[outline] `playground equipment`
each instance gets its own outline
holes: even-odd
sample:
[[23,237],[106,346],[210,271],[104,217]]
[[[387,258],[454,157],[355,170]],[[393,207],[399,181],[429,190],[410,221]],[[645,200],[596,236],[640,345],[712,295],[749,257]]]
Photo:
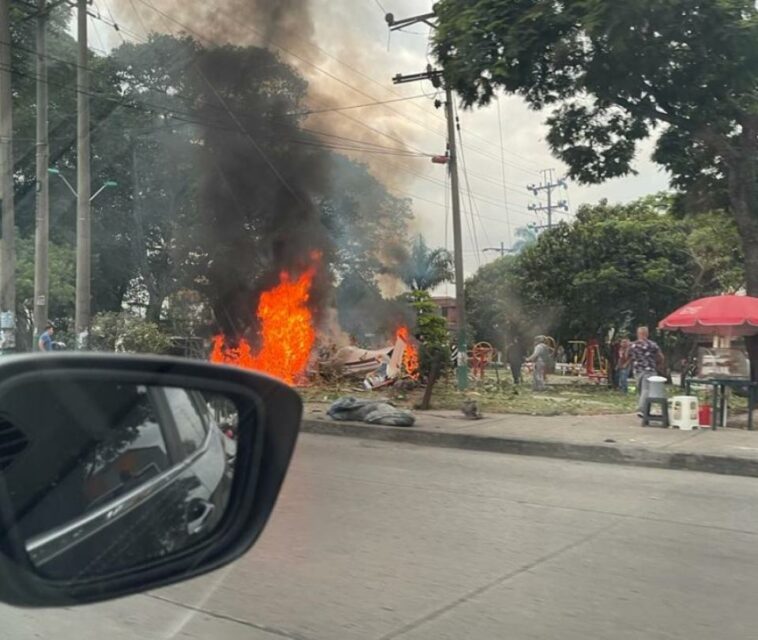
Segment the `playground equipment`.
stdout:
[[483,379],[487,367],[494,359],[496,350],[489,342],[483,341],[475,344],[470,352],[470,366],[473,377]]
[[599,342],[595,339],[590,339],[586,344],[582,362],[587,377],[593,382],[597,384],[603,384],[608,382],[608,362],[602,355]]

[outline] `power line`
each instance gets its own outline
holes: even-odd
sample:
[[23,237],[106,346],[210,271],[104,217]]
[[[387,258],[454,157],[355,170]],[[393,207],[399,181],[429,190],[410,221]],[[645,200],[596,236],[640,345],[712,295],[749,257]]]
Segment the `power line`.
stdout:
[[[218,127],[218,122],[201,119],[195,112],[178,110],[174,105],[158,104],[136,99],[130,94],[125,94],[121,97],[105,93],[90,90],[87,94],[91,97],[108,101],[114,102],[120,106],[156,111],[176,119],[182,119],[177,116],[184,116],[184,121],[211,127]],[[306,127],[291,125],[295,129],[310,132],[319,135],[352,142],[369,147],[372,152],[378,148],[388,152],[394,152],[395,155],[413,157],[432,157],[429,153],[409,151],[405,148],[389,147],[370,142],[345,137],[320,131]],[[188,103],[193,100],[179,94],[148,87],[148,91]],[[49,55],[46,58],[79,68],[77,63],[54,56]],[[195,103],[199,103],[220,111],[220,107],[207,101],[194,99]],[[13,73],[31,78],[36,79],[34,74],[15,69]],[[68,89],[69,85],[47,80],[47,84],[61,88]],[[273,118],[280,120],[287,116],[294,115],[298,113],[310,113],[306,111],[283,114]],[[107,76],[102,72],[86,66],[82,67],[100,75]],[[33,54],[33,50],[18,45],[20,50]],[[344,108],[356,108],[364,105],[350,105]],[[343,107],[333,107],[335,111]]]
[[423,98],[427,98],[426,94],[419,94],[411,96],[406,96],[384,100],[379,100],[372,102],[338,107],[334,107],[319,109],[314,109],[297,112],[291,112],[285,115],[296,116],[303,116],[356,109],[361,108],[384,105],[389,103],[402,102]]
[[[276,48],[301,61],[356,92],[372,99],[378,104],[385,104],[385,101],[381,101],[344,80],[325,70],[306,58],[295,53],[275,43],[272,43]],[[157,13],[165,19],[190,32],[198,38],[215,45],[215,42],[156,7],[146,0],[135,0]],[[399,97],[405,97],[384,85],[336,57],[317,45],[308,43],[323,54],[382,88]],[[444,134],[429,128],[424,124],[390,107],[386,107],[392,112],[414,124],[444,138]],[[134,0],[129,0],[134,12],[144,31],[149,34],[149,30],[140,15]],[[97,16],[97,18],[120,31],[130,33],[127,29],[119,26],[115,21],[109,23],[101,16]],[[529,173],[539,173],[534,170],[527,170],[521,166],[505,161],[514,168]],[[489,158],[497,160],[493,155],[470,146],[470,150],[480,153]],[[440,121],[445,120],[433,112],[428,112],[418,107],[426,115],[431,115]],[[479,138],[490,144],[492,142],[473,132],[469,132],[474,136]],[[262,37],[262,33],[251,26],[253,32]],[[132,34],[135,39],[139,39],[136,34]],[[501,152],[505,151],[501,145]],[[380,131],[381,135],[387,135]]]
[[[307,58],[292,51],[270,40],[271,44],[279,50],[313,68],[330,78],[371,100],[377,100],[377,98],[369,93],[364,91],[316,64]],[[135,0],[156,12],[165,19],[195,35],[197,38],[215,45],[213,40],[203,35],[196,30],[153,5],[149,0]],[[387,105],[385,108],[414,124],[444,139],[445,135],[436,130],[430,128],[425,124]],[[310,45],[344,66],[378,84],[376,80],[359,72],[315,44]],[[250,30],[262,39],[265,35],[251,25]],[[491,154],[478,150],[477,152],[490,158],[499,161],[497,157]],[[537,171],[524,169],[518,165],[514,165],[516,169],[531,173],[537,173]]]
[[[314,43],[307,42],[307,44],[327,57],[343,66],[357,75],[369,81],[384,90],[395,95],[401,95],[398,91],[385,85],[381,82],[332,54],[328,51]],[[430,112],[425,110],[420,106],[416,104],[411,104],[425,115],[433,117],[439,121],[444,122],[444,118],[435,112]],[[465,132],[489,145],[495,146],[491,141],[477,133],[464,128]],[[512,151],[506,151],[510,154],[534,165],[533,161]],[[524,171],[535,174],[540,174],[536,169],[523,169]],[[474,147],[468,147],[475,152],[480,153],[481,151]],[[502,152],[506,152],[501,144],[500,145]]]
[[[346,114],[338,113],[343,109],[339,108],[331,108],[333,109],[311,110],[311,113],[319,112],[326,113],[330,111],[336,112],[340,115],[369,130],[404,146],[409,146],[406,141],[401,140],[367,124],[359,119],[351,117]],[[352,89],[357,92],[369,97],[374,97],[369,94],[364,92],[343,80],[324,70],[308,60],[274,43],[277,48],[310,65]],[[145,0],[136,0],[144,5],[149,7],[158,13],[166,19],[194,33],[198,37],[214,44],[213,41],[192,30],[191,28],[158,9]],[[480,176],[476,175],[475,178],[483,181],[493,183],[506,189],[505,185],[484,176]],[[148,31],[137,10],[134,0],[129,0],[136,15],[146,32]],[[375,104],[386,104],[386,102],[376,100],[372,103],[367,103],[367,106]],[[411,146],[419,155],[430,156],[416,148]],[[406,115],[390,108],[390,110],[399,115],[408,119]],[[301,115],[308,115],[309,112],[305,111]],[[419,125],[418,121],[410,120],[412,122]],[[400,96],[404,100],[409,98],[405,96]],[[433,132],[437,135],[443,135],[438,132]],[[339,59],[333,58],[343,64]],[[517,164],[516,169],[521,169]],[[500,151],[505,151],[502,147]],[[352,149],[343,149],[347,151]],[[392,92],[398,95],[397,92]],[[253,29],[257,34],[258,32]]]
[[[88,95],[96,98],[108,100],[119,106],[159,111],[165,118],[181,122],[185,124],[194,124],[228,130],[234,130],[229,127],[224,127],[221,123],[200,119],[194,114],[190,112],[182,112],[173,108],[169,109],[174,113],[166,113],[168,106],[151,104],[144,101],[134,101],[132,96],[125,95],[120,97],[90,91]],[[353,141],[360,145],[368,145],[364,146],[330,144],[320,144],[316,142],[293,139],[291,142],[316,146],[324,149],[370,153],[378,153],[380,145],[363,141]],[[413,156],[406,150],[384,147],[381,151],[389,154],[401,156]],[[472,193],[469,183],[468,195],[472,197],[497,206],[498,203]],[[314,134],[329,138],[342,139],[347,138],[314,130],[309,130]],[[441,181],[406,170],[405,171],[429,181],[444,185]],[[188,100],[179,94],[170,94],[156,90],[156,92],[171,97]],[[52,57],[59,61],[69,64],[78,65],[69,61]],[[172,128],[168,124],[161,128]],[[501,222],[493,218],[494,222]],[[427,199],[416,197],[421,200]]]
[[[489,245],[490,241],[486,229],[482,222],[478,208],[471,197],[471,192],[466,162],[465,157],[465,153],[461,131],[458,118],[457,109],[455,109],[456,125],[456,129],[458,136],[464,177],[469,196],[469,200],[472,218],[472,224],[475,226],[473,218],[475,212],[479,220],[479,223],[484,233],[485,239]],[[478,241],[477,243],[477,250],[478,248]]]
[[508,244],[512,244],[513,240],[512,232],[510,222],[510,216],[508,202],[508,197],[506,185],[506,174],[504,154],[503,128],[502,123],[501,105],[499,97],[496,97],[497,105],[498,121],[499,137],[501,152],[501,169],[503,188],[503,202],[506,216]]

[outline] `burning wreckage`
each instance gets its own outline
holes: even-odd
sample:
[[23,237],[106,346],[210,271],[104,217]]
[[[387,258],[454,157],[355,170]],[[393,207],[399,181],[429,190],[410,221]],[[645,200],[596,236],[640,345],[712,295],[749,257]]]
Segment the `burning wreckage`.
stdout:
[[347,377],[363,377],[365,389],[376,389],[389,386],[405,375],[414,380],[418,380],[418,354],[406,327],[400,327],[396,332],[394,345],[376,350],[367,350],[355,345],[345,346],[336,350],[334,354],[328,354],[318,359],[315,373],[320,374],[325,372]]
[[259,322],[259,340],[254,344],[244,338],[234,343],[221,334],[214,336],[210,358],[214,362],[239,366],[270,374],[290,384],[303,384],[308,377],[322,376],[339,377],[363,377],[365,389],[379,389],[393,384],[404,376],[417,380],[419,367],[418,352],[406,327],[402,326],[396,331],[394,344],[383,349],[369,350],[354,345],[322,348],[314,358],[314,353],[317,337],[313,315],[308,305],[310,291],[315,272],[311,267],[296,279],[286,272],[281,273],[278,284],[260,295],[256,314]]

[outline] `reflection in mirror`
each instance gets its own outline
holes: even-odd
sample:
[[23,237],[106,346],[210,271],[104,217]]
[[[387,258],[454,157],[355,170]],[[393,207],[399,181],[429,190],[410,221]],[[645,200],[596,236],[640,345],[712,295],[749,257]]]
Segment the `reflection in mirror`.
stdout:
[[71,580],[109,574],[187,549],[209,536],[219,524],[227,506],[234,474],[239,416],[232,398],[194,389],[93,380],[51,382],[48,378],[19,385],[0,399],[0,471],[9,490],[29,558],[37,570],[46,577]]

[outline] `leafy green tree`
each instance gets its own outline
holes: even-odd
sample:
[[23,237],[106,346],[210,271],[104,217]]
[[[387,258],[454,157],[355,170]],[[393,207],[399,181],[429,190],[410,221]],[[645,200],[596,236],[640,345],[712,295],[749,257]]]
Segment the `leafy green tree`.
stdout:
[[733,219],[722,211],[696,213],[684,220],[689,228],[687,247],[699,269],[696,279],[698,285],[712,280],[717,291],[725,293],[733,293],[745,288],[745,276],[744,257],[741,249],[738,229]]
[[[49,271],[49,298],[48,302],[49,318],[56,326],[57,332],[68,330],[69,319],[73,317],[75,294],[75,254],[73,248],[64,244],[50,243],[48,257]],[[16,277],[17,295],[17,322],[18,328],[17,343],[20,350],[33,350],[36,338],[32,334],[33,329],[34,291],[34,237],[16,237],[17,265]]]
[[452,280],[454,276],[452,267],[453,261],[450,252],[443,248],[430,249],[422,236],[418,235],[413,242],[407,259],[398,267],[396,275],[413,291],[427,291],[444,282]]
[[633,324],[656,325],[661,318],[696,295],[716,292],[714,281],[697,283],[698,266],[687,248],[688,228],[685,223],[643,199],[626,205],[610,205],[604,201],[595,206],[582,206],[571,224],[562,223],[541,235],[537,244],[525,250],[517,258],[517,288],[525,304],[551,306],[557,334],[561,339],[594,337],[612,328],[629,328]]
[[[555,155],[568,164],[570,177],[588,184],[631,173],[638,142],[659,132],[653,158],[670,172],[672,185],[687,193],[690,205],[726,207],[738,226],[744,256],[747,293],[758,296],[758,8],[753,0],[642,0],[624,3],[613,0],[562,2],[531,0],[441,0],[435,7],[440,26],[435,35],[435,54],[466,105],[487,104],[498,88],[522,96],[534,108],[552,107],[547,139]],[[758,338],[749,341],[754,375],[758,378]]]
[[551,330],[554,319],[544,305],[526,306],[519,289],[522,282],[519,278],[518,266],[519,260],[518,256],[504,256],[484,265],[472,276],[466,282],[465,290],[466,298],[467,318],[471,325],[474,341],[486,341],[503,351],[506,346],[506,342],[514,336],[518,336],[525,341],[538,334],[547,333]]

